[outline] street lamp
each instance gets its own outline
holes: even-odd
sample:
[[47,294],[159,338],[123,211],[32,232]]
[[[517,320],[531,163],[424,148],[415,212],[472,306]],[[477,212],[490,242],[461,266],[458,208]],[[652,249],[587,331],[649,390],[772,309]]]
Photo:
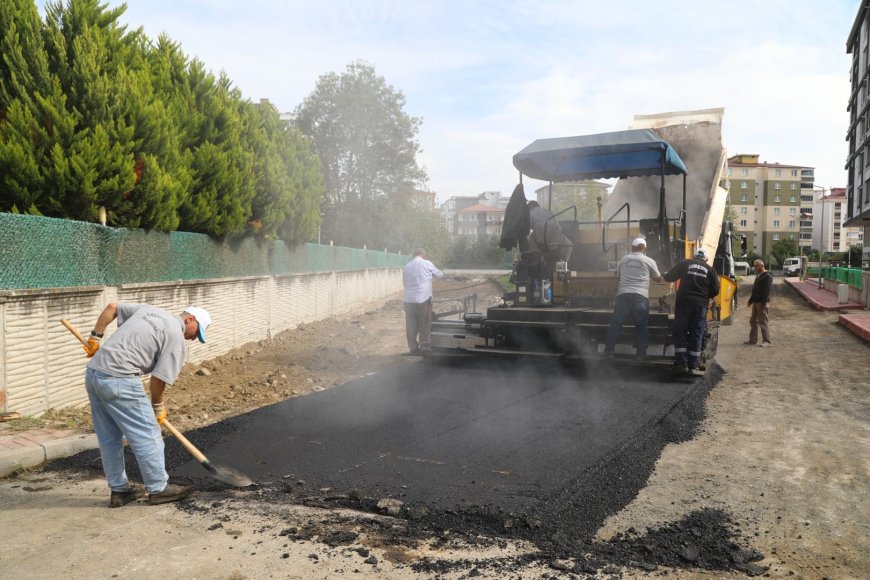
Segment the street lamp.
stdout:
[[823,188],[817,188],[816,190],[821,192],[820,198],[822,206],[820,226],[820,245],[819,254],[818,277],[818,288],[823,289],[822,267],[824,248],[824,239],[825,223],[824,219],[825,209],[825,201],[827,189]]

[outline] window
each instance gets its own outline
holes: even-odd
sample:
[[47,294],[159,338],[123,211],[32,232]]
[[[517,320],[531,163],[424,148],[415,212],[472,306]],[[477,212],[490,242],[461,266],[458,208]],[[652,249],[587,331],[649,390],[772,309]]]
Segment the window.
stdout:
[[797,196],[793,195],[789,197],[789,202],[792,203],[797,203]]
[[743,219],[744,220],[740,220],[739,223],[740,227],[747,227],[747,220]]
[[744,176],[748,175],[748,169],[746,168],[742,168],[741,171],[741,175],[745,175]]
[[747,189],[748,187],[748,185],[746,181],[741,181],[740,188],[743,189]]
[[780,214],[781,208],[779,207],[775,207],[774,210],[774,215],[779,216]]
[[774,172],[774,173],[776,177],[780,177],[781,175],[781,169],[776,169]]
[[774,189],[776,190],[780,190],[781,188],[781,183],[779,182],[775,182],[774,185]]
[[746,194],[742,194],[740,200],[742,202],[747,202],[747,196]]
[[774,220],[773,223],[773,227],[780,227],[780,220]]
[[776,203],[780,203],[781,201],[781,196],[777,194],[777,195],[774,196],[774,202]]
[[780,239],[780,235],[779,233],[775,233],[774,235],[773,233],[773,240],[775,241],[779,241]]
[[729,167],[727,171],[728,178],[732,176],[732,168]]
[[791,220],[790,219],[788,228],[795,228],[796,226],[796,222],[795,220]]
[[790,183],[790,189],[793,190],[797,190],[797,182],[794,182]]
[[798,175],[798,170],[796,169],[792,169],[791,172],[791,176],[793,177],[797,177]]
[[743,214],[747,214],[748,212],[748,208],[744,206],[740,208],[740,213]]

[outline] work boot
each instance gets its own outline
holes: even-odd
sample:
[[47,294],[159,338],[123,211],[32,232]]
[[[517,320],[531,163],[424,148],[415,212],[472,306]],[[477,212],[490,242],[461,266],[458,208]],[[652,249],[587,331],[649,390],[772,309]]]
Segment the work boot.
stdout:
[[702,370],[698,368],[693,368],[688,371],[691,376],[701,377],[705,376],[705,372]]
[[769,347],[771,346],[771,342],[767,341],[764,341],[757,346],[762,347]]
[[674,364],[672,368],[672,376],[683,376],[689,373],[687,365]]
[[189,496],[194,488],[172,484],[167,484],[166,488],[161,492],[149,494],[148,505],[156,505],[178,501]]
[[136,484],[131,484],[129,490],[123,492],[113,491],[111,493],[109,507],[112,508],[117,508],[125,506],[129,503],[145,496],[146,495],[146,491],[143,486]]

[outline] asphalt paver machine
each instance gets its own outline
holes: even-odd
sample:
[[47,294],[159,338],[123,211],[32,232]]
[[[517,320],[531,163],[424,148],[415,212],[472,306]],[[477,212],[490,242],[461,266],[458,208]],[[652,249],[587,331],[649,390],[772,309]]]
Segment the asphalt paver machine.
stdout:
[[[504,293],[502,303],[488,308],[485,313],[464,313],[461,319],[433,321],[431,343],[435,352],[479,356],[526,356],[574,359],[600,359],[613,311],[618,282],[615,263],[631,249],[631,241],[638,236],[646,238],[648,256],[654,259],[662,273],[703,246],[720,276],[722,290],[709,312],[702,357],[704,363],[715,356],[719,325],[729,323],[736,303],[730,224],[723,221],[727,196],[725,187],[727,157],[721,142],[722,108],[709,110],[636,116],[629,130],[581,136],[537,140],[513,156],[513,162],[520,174],[520,183],[513,196],[523,195],[523,176],[552,184],[616,178],[616,184],[606,201],[600,200],[597,219],[578,220],[577,207],[553,208],[551,218],[571,244],[570,253],[549,251],[547,244],[529,244],[519,235],[511,279],[514,289]],[[673,356],[671,333],[676,285],[651,282],[647,357],[641,364],[670,364]],[[624,326],[616,344],[616,361],[634,361],[636,332],[631,324]]]

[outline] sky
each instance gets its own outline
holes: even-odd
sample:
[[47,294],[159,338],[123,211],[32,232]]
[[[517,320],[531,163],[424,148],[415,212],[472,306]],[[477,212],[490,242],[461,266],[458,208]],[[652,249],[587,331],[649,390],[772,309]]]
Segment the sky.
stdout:
[[224,70],[244,96],[255,102],[266,97],[283,112],[292,112],[313,90],[320,74],[344,72],[349,63],[361,60],[373,65],[387,83],[406,97],[405,113],[423,119],[418,137],[422,150],[418,160],[429,176],[428,190],[436,192],[438,200],[496,190],[508,197],[519,179],[511,156],[536,139],[626,130],[634,115],[724,107],[723,140],[729,154],[756,153],[761,161],[815,167],[816,186],[845,187],[850,61],[845,44],[861,0],[606,0],[344,0],[292,1],[258,0],[130,0],[122,21],[154,38],[164,32],[216,74]]

